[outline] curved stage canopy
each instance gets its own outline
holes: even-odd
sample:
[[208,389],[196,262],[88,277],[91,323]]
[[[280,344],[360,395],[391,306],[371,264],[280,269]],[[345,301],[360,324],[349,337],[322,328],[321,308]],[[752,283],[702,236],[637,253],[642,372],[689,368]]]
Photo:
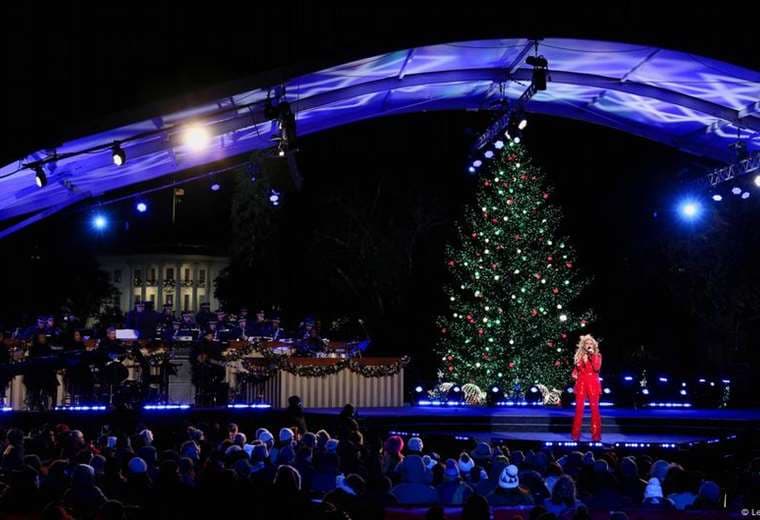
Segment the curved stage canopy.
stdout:
[[[547,58],[551,80],[546,91],[540,91],[526,104],[526,111],[586,121],[641,136],[693,154],[724,161],[732,160],[731,144],[738,138],[746,142],[749,152],[760,150],[760,72],[688,53],[624,43],[568,39],[546,39],[539,42],[538,52]],[[210,102],[67,142],[54,150],[41,150],[0,169],[0,221],[25,215],[31,222],[80,201],[134,184],[254,150],[271,147],[275,126],[263,112],[268,91],[281,85],[260,85]],[[535,51],[535,44],[527,39],[501,39],[441,44],[391,52],[285,80],[285,97],[296,114],[298,132],[301,136],[364,119],[419,111],[493,108],[503,95],[515,100],[530,84],[532,69],[524,59]],[[205,151],[193,152],[183,145],[179,137],[186,125],[194,123],[204,124],[213,136]],[[50,183],[40,190],[35,184],[33,170],[22,166],[41,161]],[[122,167],[113,165],[110,146],[120,141],[128,159]]]

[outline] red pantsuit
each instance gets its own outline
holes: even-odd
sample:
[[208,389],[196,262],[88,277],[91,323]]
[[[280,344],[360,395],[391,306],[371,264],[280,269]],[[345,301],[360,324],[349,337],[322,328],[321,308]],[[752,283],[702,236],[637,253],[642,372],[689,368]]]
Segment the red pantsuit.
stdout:
[[601,386],[599,376],[602,360],[601,354],[593,354],[588,361],[580,361],[573,370],[573,375],[576,379],[574,391],[576,399],[576,404],[575,415],[572,428],[572,437],[576,440],[580,438],[581,428],[584,412],[585,401],[588,400],[591,408],[591,432],[593,441],[597,441],[601,440],[601,420],[599,406],[599,402],[601,391]]

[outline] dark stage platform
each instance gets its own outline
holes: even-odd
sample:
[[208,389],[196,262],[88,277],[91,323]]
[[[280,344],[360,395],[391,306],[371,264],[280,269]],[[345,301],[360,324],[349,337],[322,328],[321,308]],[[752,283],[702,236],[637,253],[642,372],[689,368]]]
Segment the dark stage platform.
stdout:
[[[398,432],[404,435],[419,434],[428,437],[432,436],[532,444],[571,443],[569,434],[573,413],[571,408],[517,407],[492,408],[461,406],[439,407],[409,406],[400,408],[362,408],[357,412],[363,429],[383,434]],[[680,448],[691,445],[730,442],[756,442],[760,437],[760,409],[650,409],[602,408],[604,446]],[[46,413],[14,412],[0,413],[0,425],[34,426],[47,422],[62,422],[94,424],[108,423],[128,425],[139,422],[169,428],[186,424],[234,421],[249,428],[265,425],[275,427],[284,424],[283,410],[266,409],[196,408],[190,407],[186,409],[122,411],[99,410],[93,411],[59,411]],[[339,409],[306,409],[309,429],[334,428]],[[589,433],[589,417],[585,417],[581,446],[592,445]]]

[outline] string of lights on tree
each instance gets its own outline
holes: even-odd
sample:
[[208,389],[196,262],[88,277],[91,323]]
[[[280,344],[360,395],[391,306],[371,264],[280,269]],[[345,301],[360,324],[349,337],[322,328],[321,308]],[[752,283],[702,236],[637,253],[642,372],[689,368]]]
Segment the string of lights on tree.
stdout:
[[523,395],[530,386],[541,383],[551,389],[562,389],[570,377],[573,333],[587,326],[594,316],[590,310],[575,311],[573,303],[589,281],[577,271],[574,251],[560,231],[562,212],[552,201],[552,191],[546,184],[543,173],[533,165],[524,146],[512,140],[507,143],[496,141],[494,154],[480,166],[475,206],[466,209],[464,222],[458,225],[458,240],[447,248],[447,262],[453,283],[447,287],[450,312],[439,319],[440,339],[437,349],[442,363],[440,379],[461,384],[474,383],[482,389],[500,388],[506,395]]

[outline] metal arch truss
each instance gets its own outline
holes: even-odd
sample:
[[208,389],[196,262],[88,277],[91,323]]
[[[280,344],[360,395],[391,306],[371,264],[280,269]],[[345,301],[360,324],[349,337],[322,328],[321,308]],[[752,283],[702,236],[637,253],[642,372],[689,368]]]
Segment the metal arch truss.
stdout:
[[517,112],[524,109],[525,104],[530,100],[537,91],[535,86],[532,82],[527,89],[523,92],[516,102],[510,104],[508,110],[488,127],[480,136],[473,145],[470,151],[472,153],[482,149],[499,136],[502,132],[509,124],[511,117]]
[[756,172],[760,172],[760,152],[755,152],[748,158],[743,160],[708,172],[707,179],[710,187],[715,187],[723,183],[748,174]]

